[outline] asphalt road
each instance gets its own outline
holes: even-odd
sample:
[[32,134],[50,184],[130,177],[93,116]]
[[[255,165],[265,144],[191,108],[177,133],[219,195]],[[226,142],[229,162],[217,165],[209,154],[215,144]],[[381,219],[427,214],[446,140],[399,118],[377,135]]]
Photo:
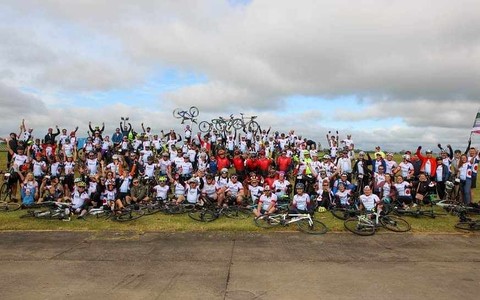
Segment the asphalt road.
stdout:
[[0,299],[250,299],[478,299],[480,284],[480,235],[450,235],[378,234],[372,237],[358,237],[347,233],[312,236],[300,233],[269,233],[263,234],[241,233],[139,233],[87,232],[80,233],[64,232],[2,232],[0,236]]

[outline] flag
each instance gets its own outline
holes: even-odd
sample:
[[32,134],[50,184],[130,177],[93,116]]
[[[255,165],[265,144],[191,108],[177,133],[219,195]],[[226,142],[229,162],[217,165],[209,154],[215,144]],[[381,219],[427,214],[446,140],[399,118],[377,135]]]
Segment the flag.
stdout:
[[480,134],[480,111],[478,111],[476,117],[471,132],[474,133]]

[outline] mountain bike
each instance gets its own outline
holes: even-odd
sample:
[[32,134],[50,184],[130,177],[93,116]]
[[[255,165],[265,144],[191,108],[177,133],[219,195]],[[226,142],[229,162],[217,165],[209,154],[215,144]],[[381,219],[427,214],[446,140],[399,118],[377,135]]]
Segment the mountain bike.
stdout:
[[270,215],[266,214],[255,218],[254,221],[257,226],[263,228],[270,228],[278,226],[283,226],[285,227],[291,224],[297,224],[299,230],[305,233],[312,234],[322,234],[327,233],[328,229],[325,224],[319,221],[314,219],[312,215],[308,213],[303,213],[295,214],[284,213],[286,214],[274,214]]
[[260,127],[260,125],[254,120],[259,116],[254,116],[246,117],[245,118],[243,113],[240,113],[241,117],[239,118],[234,119],[233,122],[232,126],[236,129],[241,129],[251,131],[258,131]]
[[391,231],[398,232],[406,232],[411,229],[411,225],[405,220],[397,216],[391,215],[382,215],[377,212],[369,212],[347,219],[344,223],[344,227],[349,231],[355,234],[363,236],[367,236],[375,234],[378,228],[383,227]]
[[184,124],[185,121],[189,120],[193,123],[197,123],[196,118],[199,114],[199,110],[196,106],[192,106],[187,110],[182,110],[181,108],[177,108],[173,110],[173,117],[178,119],[182,119],[181,124]]

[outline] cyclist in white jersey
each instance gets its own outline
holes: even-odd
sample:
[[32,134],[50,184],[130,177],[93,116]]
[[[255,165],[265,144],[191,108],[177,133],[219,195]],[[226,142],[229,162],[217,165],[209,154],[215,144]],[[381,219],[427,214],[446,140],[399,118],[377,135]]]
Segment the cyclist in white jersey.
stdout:
[[304,191],[305,187],[303,183],[298,183],[295,188],[296,188],[296,193],[293,198],[292,203],[292,208],[290,212],[291,213],[308,213],[309,208],[310,204],[310,196],[306,193]]
[[403,179],[408,181],[412,179],[414,175],[414,168],[413,164],[408,160],[410,160],[410,156],[405,154],[405,155],[402,156],[403,160],[398,166],[394,172],[395,173],[400,172]]
[[217,190],[219,189],[217,185],[216,184],[214,176],[211,174],[207,174],[206,176],[206,180],[203,186],[202,191],[202,195],[207,197],[215,201],[217,200]]
[[373,211],[376,207],[380,212],[381,210],[381,201],[378,196],[372,193],[372,188],[371,190],[370,186],[365,186],[364,189],[364,194],[363,194],[359,197],[360,203],[360,209],[362,210]]
[[158,200],[167,200],[168,198],[168,194],[170,187],[166,184],[167,182],[167,177],[165,176],[159,176],[158,180],[158,184],[153,188],[155,192],[155,198]]
[[248,194],[250,199],[253,204],[257,204],[260,196],[263,192],[263,188],[260,184],[259,186],[259,181],[257,177],[253,177],[250,181],[250,183],[248,186]]
[[396,178],[394,185],[395,190],[396,194],[396,200],[405,208],[412,203],[412,197],[411,190],[412,186],[410,182],[404,181],[403,176],[401,175],[397,175]]
[[253,211],[256,217],[258,217],[264,214],[272,214],[276,211],[277,195],[273,194],[271,189],[269,185],[265,185],[263,194],[260,197],[258,202],[258,206]]
[[388,174],[394,175],[394,171],[396,170],[398,166],[397,162],[393,160],[393,153],[388,153],[386,156],[385,165],[386,163],[386,168],[385,173]]
[[87,157],[85,161],[85,164],[89,175],[95,175],[98,173],[98,169],[99,163],[98,159],[93,152],[89,152]]
[[281,171],[279,172],[278,173],[278,179],[275,180],[272,187],[277,197],[277,198],[281,198],[286,195],[287,197],[290,191],[291,185],[291,184],[285,177],[285,173]]
[[185,200],[190,204],[201,204],[201,198],[200,200],[201,192],[198,186],[198,180],[194,178],[190,178],[188,181],[188,185],[185,190]]
[[227,184],[226,194],[229,198],[230,197],[236,201],[236,204],[242,204],[244,195],[244,190],[243,186],[238,180],[238,175],[234,174],[230,175],[230,180]]

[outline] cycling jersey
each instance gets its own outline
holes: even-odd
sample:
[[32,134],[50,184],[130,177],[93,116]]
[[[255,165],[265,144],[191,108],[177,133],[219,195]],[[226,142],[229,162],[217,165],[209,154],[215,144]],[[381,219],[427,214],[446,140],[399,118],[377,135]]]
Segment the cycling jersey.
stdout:
[[158,198],[167,199],[168,191],[169,191],[169,187],[168,185],[164,185],[162,186],[158,184],[159,185],[154,186],[154,188],[153,188],[155,192],[156,198]]
[[305,193],[301,195],[297,194],[293,197],[293,203],[292,201],[293,206],[297,208],[299,210],[306,211],[308,208],[309,203],[310,205],[310,198],[308,194]]
[[277,201],[277,197],[276,195],[272,193],[270,196],[266,196],[265,194],[261,195],[259,199],[259,204],[261,205],[262,209],[266,211],[271,206],[269,205],[275,206]]
[[370,211],[374,209],[376,204],[377,204],[381,201],[380,200],[376,194],[372,194],[368,196],[364,194],[362,195],[359,198],[366,210],[370,210]]

